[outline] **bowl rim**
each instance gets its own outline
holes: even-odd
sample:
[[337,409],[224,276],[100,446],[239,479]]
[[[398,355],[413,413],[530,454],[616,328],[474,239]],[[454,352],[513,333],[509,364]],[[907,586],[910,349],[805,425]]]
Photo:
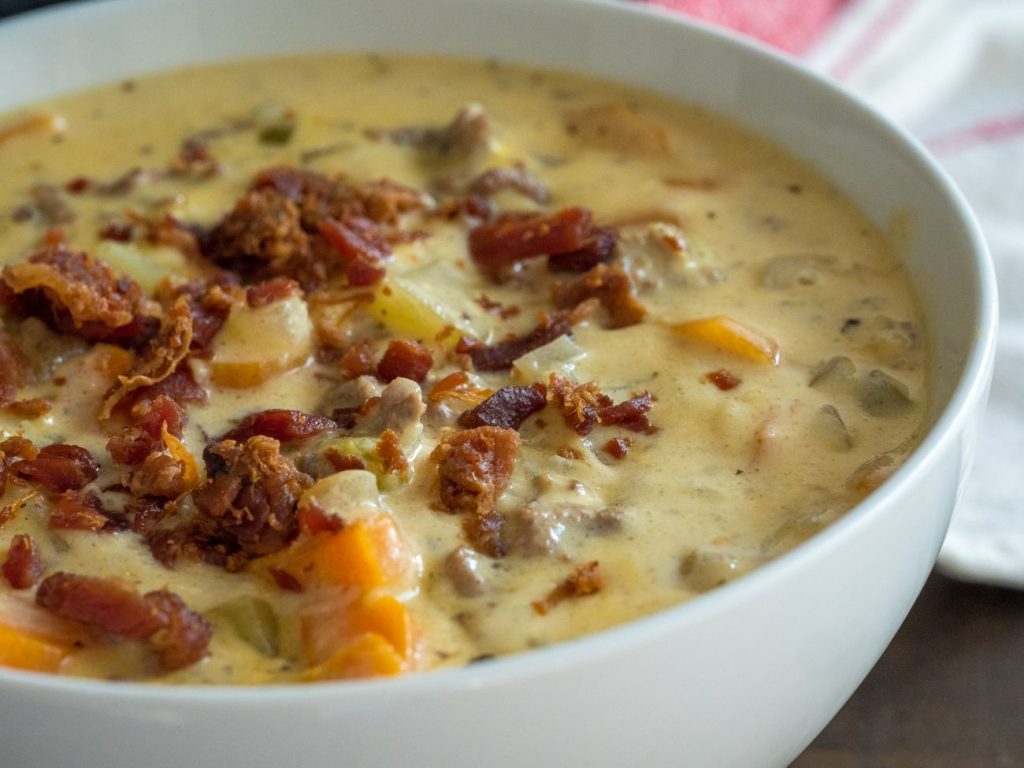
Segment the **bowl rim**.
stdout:
[[[908,159],[932,181],[957,215],[971,248],[978,285],[974,340],[948,401],[904,464],[880,487],[823,530],[737,580],[653,614],[571,640],[456,668],[443,668],[383,679],[326,682],[244,685],[161,684],[157,682],[115,681],[70,677],[0,667],[0,690],[17,688],[120,702],[187,703],[233,707],[358,698],[405,696],[430,697],[463,689],[487,687],[546,674],[550,671],[589,664],[632,647],[642,646],[644,640],[674,633],[749,600],[807,562],[825,555],[834,544],[885,512],[887,501],[900,488],[925,472],[946,443],[957,438],[977,405],[984,399],[993,367],[998,319],[998,301],[994,267],[975,215],[950,177],[914,136],[841,84],[801,64],[792,57],[744,35],[643,2],[626,4],[615,0],[560,0],[562,5],[609,14],[629,23],[644,17],[707,37],[742,55],[762,57],[785,71],[784,75],[839,98],[902,147]],[[173,5],[176,0],[75,0],[64,4],[34,9],[0,22],[0,33],[15,34],[19,28],[44,23],[50,17],[139,11],[141,6]],[[543,7],[545,0],[486,0],[494,4]],[[227,59],[213,57],[186,64],[190,67]],[[510,63],[531,63],[528,54]]]

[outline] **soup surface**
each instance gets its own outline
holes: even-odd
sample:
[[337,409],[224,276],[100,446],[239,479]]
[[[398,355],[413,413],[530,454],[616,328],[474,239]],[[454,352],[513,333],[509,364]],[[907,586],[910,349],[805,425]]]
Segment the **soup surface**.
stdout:
[[415,58],[320,56],[227,64],[143,78],[76,94],[0,119],[0,250],[4,330],[0,339],[0,562],[0,664],[64,674],[183,683],[276,683],[384,675],[463,664],[563,641],[658,611],[723,584],[791,548],[842,515],[895,469],[914,443],[925,410],[925,341],[910,287],[882,233],[811,168],[726,121],[660,97],[577,76],[482,62]]

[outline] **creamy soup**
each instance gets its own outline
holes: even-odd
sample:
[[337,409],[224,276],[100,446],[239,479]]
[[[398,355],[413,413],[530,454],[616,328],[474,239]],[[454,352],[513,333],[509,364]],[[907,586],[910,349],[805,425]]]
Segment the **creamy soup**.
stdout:
[[651,614],[728,582],[799,544],[850,509],[896,468],[915,442],[925,409],[925,341],[912,292],[884,234],[812,168],[725,120],[660,97],[592,79],[489,62],[367,56],[318,56],[219,65],[132,80],[65,97],[0,119],[3,334],[0,338],[3,500],[0,515],[0,664],[71,675],[181,683],[277,683],[388,675],[462,665],[560,642]]

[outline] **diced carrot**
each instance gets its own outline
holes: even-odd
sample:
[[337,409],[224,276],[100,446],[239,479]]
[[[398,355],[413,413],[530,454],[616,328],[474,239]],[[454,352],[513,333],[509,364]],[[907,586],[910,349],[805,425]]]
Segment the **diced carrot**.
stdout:
[[316,681],[391,676],[397,675],[404,671],[403,661],[386,639],[374,632],[360,635],[337,651],[323,663],[309,669],[304,675],[305,681]]
[[723,351],[757,362],[778,365],[780,358],[779,348],[774,340],[724,315],[719,315],[671,325],[672,331],[685,338],[715,347]]
[[0,665],[26,670],[45,672],[56,672],[71,651],[71,646],[60,642],[2,624],[0,624]]
[[283,569],[297,579],[303,587],[336,586],[355,588],[366,591],[398,582],[409,572],[411,560],[393,520],[385,515],[356,521],[336,532],[322,533],[300,540],[278,553],[258,560],[253,566],[255,570],[269,572],[271,568]]
[[300,618],[300,631],[304,655],[308,662],[314,664],[321,663],[360,635],[372,633],[385,639],[401,659],[408,660],[412,654],[413,644],[412,622],[405,605],[390,595],[378,597],[364,596],[354,601],[342,599],[336,602],[330,602],[305,612]]

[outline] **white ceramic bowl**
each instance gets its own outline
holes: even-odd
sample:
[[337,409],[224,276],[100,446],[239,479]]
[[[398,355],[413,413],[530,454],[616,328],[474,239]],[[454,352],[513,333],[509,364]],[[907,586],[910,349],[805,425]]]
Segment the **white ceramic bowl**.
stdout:
[[995,280],[977,225],[957,191],[917,144],[859,101],[790,62],[728,35],[621,4],[539,0],[288,0],[109,0],[38,13],[0,25],[0,109],[103,81],[206,60],[326,50],[416,51],[503,58],[583,71],[660,90],[736,119],[812,162],[881,224],[898,211],[911,211],[918,235],[906,259],[934,339],[932,430],[905,466],[876,493],[821,535],[739,581],[659,615],[571,643],[467,668],[411,676],[391,681],[276,688],[199,689],[104,683],[0,671],[0,763],[11,768],[237,766],[462,766],[785,766],[821,730],[875,663],[912,604],[934,560],[967,469],[973,436],[990,378],[996,322]]

